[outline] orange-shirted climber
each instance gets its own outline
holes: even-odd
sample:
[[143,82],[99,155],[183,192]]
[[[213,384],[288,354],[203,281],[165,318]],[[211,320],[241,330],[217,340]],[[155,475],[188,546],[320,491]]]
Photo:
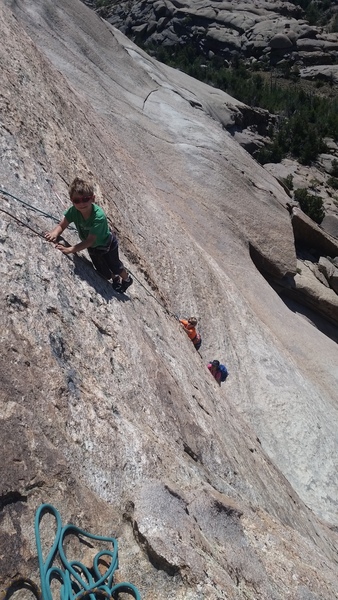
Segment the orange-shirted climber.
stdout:
[[196,350],[199,350],[200,346],[201,346],[202,340],[200,335],[196,329],[197,322],[197,318],[195,317],[191,317],[188,319],[179,319],[179,321],[189,337],[193,343]]

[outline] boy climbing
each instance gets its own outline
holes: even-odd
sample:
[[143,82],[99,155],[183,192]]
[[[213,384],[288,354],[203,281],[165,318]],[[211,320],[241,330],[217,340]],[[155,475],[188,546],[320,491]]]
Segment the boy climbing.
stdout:
[[207,365],[208,368],[211,373],[219,385],[220,387],[221,383],[225,381],[228,375],[228,372],[226,367],[217,360],[213,360],[212,362]]
[[[110,231],[105,213],[98,205],[94,204],[95,197],[93,184],[76,177],[69,187],[69,195],[73,205],[64,212],[64,217],[56,227],[44,235],[47,240],[56,243],[55,247],[63,253],[68,254],[76,253],[82,250],[87,249],[94,266],[100,274],[108,280],[113,278],[112,286],[116,291],[124,293],[133,282],[133,280],[126,270],[119,257],[118,242],[114,233]],[[75,245],[67,247],[57,242],[61,234],[73,221],[82,241]]]
[[196,317],[191,317],[188,319],[179,319],[179,321],[189,337],[193,343],[196,350],[199,350],[200,347],[202,342],[200,334],[198,333],[196,329],[197,321]]

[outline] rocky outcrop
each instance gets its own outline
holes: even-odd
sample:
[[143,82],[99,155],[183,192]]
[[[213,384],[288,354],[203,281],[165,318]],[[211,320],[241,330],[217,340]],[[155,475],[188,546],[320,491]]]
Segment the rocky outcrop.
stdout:
[[318,265],[308,260],[300,260],[297,262],[298,266],[298,271],[291,283],[282,290],[282,294],[284,294],[301,304],[308,307],[331,322],[334,326],[338,326],[338,296],[336,290],[334,289],[337,285],[337,276],[338,270],[333,268],[328,273],[327,266],[327,259],[321,257]]
[[294,231],[297,254],[297,274],[293,277],[288,277],[278,281],[274,280],[273,284],[281,295],[289,297],[301,305],[308,307],[331,322],[334,326],[338,326],[338,270],[336,265],[338,254],[338,240],[332,237],[319,226],[296,206],[290,207],[292,227]]
[[296,244],[303,248],[313,251],[320,256],[322,255],[329,256],[333,258],[338,256],[338,240],[328,234],[309,217],[298,208],[293,208],[292,213],[292,225]]
[[[301,165],[295,160],[289,158],[283,159],[281,163],[267,163],[263,166],[269,173],[273,174],[284,187],[291,198],[293,198],[293,192],[298,189],[307,189],[309,193],[318,196],[322,199],[325,216],[320,225],[320,230],[328,233],[331,237],[338,238],[338,205],[336,195],[336,191],[332,184],[335,185],[335,180],[332,181],[332,171],[336,161],[338,160],[338,150],[337,146],[332,139],[326,138],[325,140],[329,153],[319,155],[317,162],[309,166]],[[294,206],[299,208],[299,204],[294,201]]]
[[310,26],[304,19],[304,13],[300,7],[288,2],[269,2],[264,0],[254,3],[250,2],[240,3],[235,0],[224,2],[186,1],[154,0],[142,1],[135,0],[131,2],[119,2],[104,6],[104,15],[110,22],[134,40],[149,44],[169,46],[187,44],[195,45],[203,53],[213,52],[227,59],[237,55],[247,58],[255,57],[265,63],[268,58],[273,65],[286,56],[294,63],[306,65],[326,65],[336,62],[338,49],[338,38],[336,33],[326,33],[319,27]]
[[324,257],[320,257],[318,267],[321,273],[323,273],[326,280],[329,286],[334,290],[337,295],[338,293],[338,268],[333,262],[328,259]]
[[[249,2],[242,3],[232,0],[228,2],[181,1],[160,0],[111,2],[107,1],[102,7],[94,0],[87,2],[132,40],[153,52],[154,46],[163,49],[192,47],[197,55],[204,55],[206,59],[223,58],[225,67],[237,63],[238,58],[242,58],[252,67],[263,71],[273,68],[281,75],[285,68],[301,78],[325,82],[332,86],[336,83],[336,73],[338,54],[338,34],[330,32],[330,25],[325,32],[323,27],[310,26],[304,18],[305,14],[301,7],[289,2],[268,2],[264,0],[255,3]],[[267,134],[276,118],[265,111],[246,107],[245,112],[250,115],[251,124],[244,125],[245,115],[237,119],[234,128],[227,126],[228,130],[236,135],[236,140],[249,152],[253,154],[270,143],[270,139]],[[244,112],[243,106],[237,113],[237,117]]]
[[338,217],[335,215],[329,214],[324,217],[324,218],[321,224],[322,228],[328,233],[332,236],[338,239]]
[[[1,201],[0,224],[1,280],[1,358],[0,571],[1,590],[20,576],[39,582],[33,525],[35,511],[42,501],[57,506],[63,520],[97,534],[113,534],[120,543],[118,579],[136,584],[143,598],[276,599],[289,597],[333,600],[337,597],[336,404],[338,349],[331,339],[288,309],[255,267],[250,255],[254,251],[278,277],[295,277],[297,267],[292,228],[285,204],[289,199],[277,181],[248,155],[224,128],[223,122],[232,119],[238,105],[230,97],[156,62],[82,4],[65,0],[19,0],[0,4],[1,66]],[[92,268],[84,253],[66,258],[42,237],[68,205],[67,184],[77,173],[95,180],[97,202],[104,207],[118,234],[122,258],[135,277],[129,295],[119,296]],[[173,315],[197,314],[204,344],[198,354]],[[205,366],[214,356],[227,363],[230,376],[220,389]],[[44,556],[48,553],[54,530],[48,521],[43,537]],[[75,559],[94,551],[82,542]],[[66,230],[65,240],[77,239],[73,230]]]
[[321,80],[326,82],[330,84],[338,84],[338,64],[327,64],[327,58],[322,65],[310,66],[300,69],[300,76],[305,79],[314,80]]

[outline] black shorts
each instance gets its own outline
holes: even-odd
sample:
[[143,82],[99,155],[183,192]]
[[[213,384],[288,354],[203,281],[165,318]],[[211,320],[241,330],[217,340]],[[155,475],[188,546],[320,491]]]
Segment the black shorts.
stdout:
[[105,248],[100,247],[88,248],[88,252],[92,261],[94,266],[101,275],[107,279],[109,279],[116,275],[120,274],[124,270],[124,266],[119,257],[118,241],[115,235],[112,232],[110,242]]

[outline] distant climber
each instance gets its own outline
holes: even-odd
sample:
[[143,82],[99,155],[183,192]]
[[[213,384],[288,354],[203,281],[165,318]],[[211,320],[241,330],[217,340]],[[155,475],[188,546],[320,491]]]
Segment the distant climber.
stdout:
[[219,385],[221,386],[221,383],[225,381],[228,375],[228,371],[226,367],[217,360],[213,360],[212,362],[207,365],[208,368],[211,373]]
[[[87,248],[93,264],[99,273],[108,280],[113,279],[112,284],[114,289],[119,292],[124,293],[133,282],[133,280],[126,270],[119,257],[118,241],[114,233],[110,231],[106,215],[102,209],[94,203],[95,198],[93,185],[89,182],[76,177],[69,187],[69,195],[73,205],[64,212],[64,217],[56,227],[44,235],[47,240],[54,243],[56,248],[65,254],[76,253]],[[73,221],[82,241],[76,245],[67,247],[57,241],[59,236]]]
[[193,343],[196,350],[200,350],[199,349],[201,345],[202,341],[200,334],[197,332],[196,328],[197,322],[197,318],[195,317],[191,317],[188,319],[179,319],[179,321],[186,332],[188,336]]

